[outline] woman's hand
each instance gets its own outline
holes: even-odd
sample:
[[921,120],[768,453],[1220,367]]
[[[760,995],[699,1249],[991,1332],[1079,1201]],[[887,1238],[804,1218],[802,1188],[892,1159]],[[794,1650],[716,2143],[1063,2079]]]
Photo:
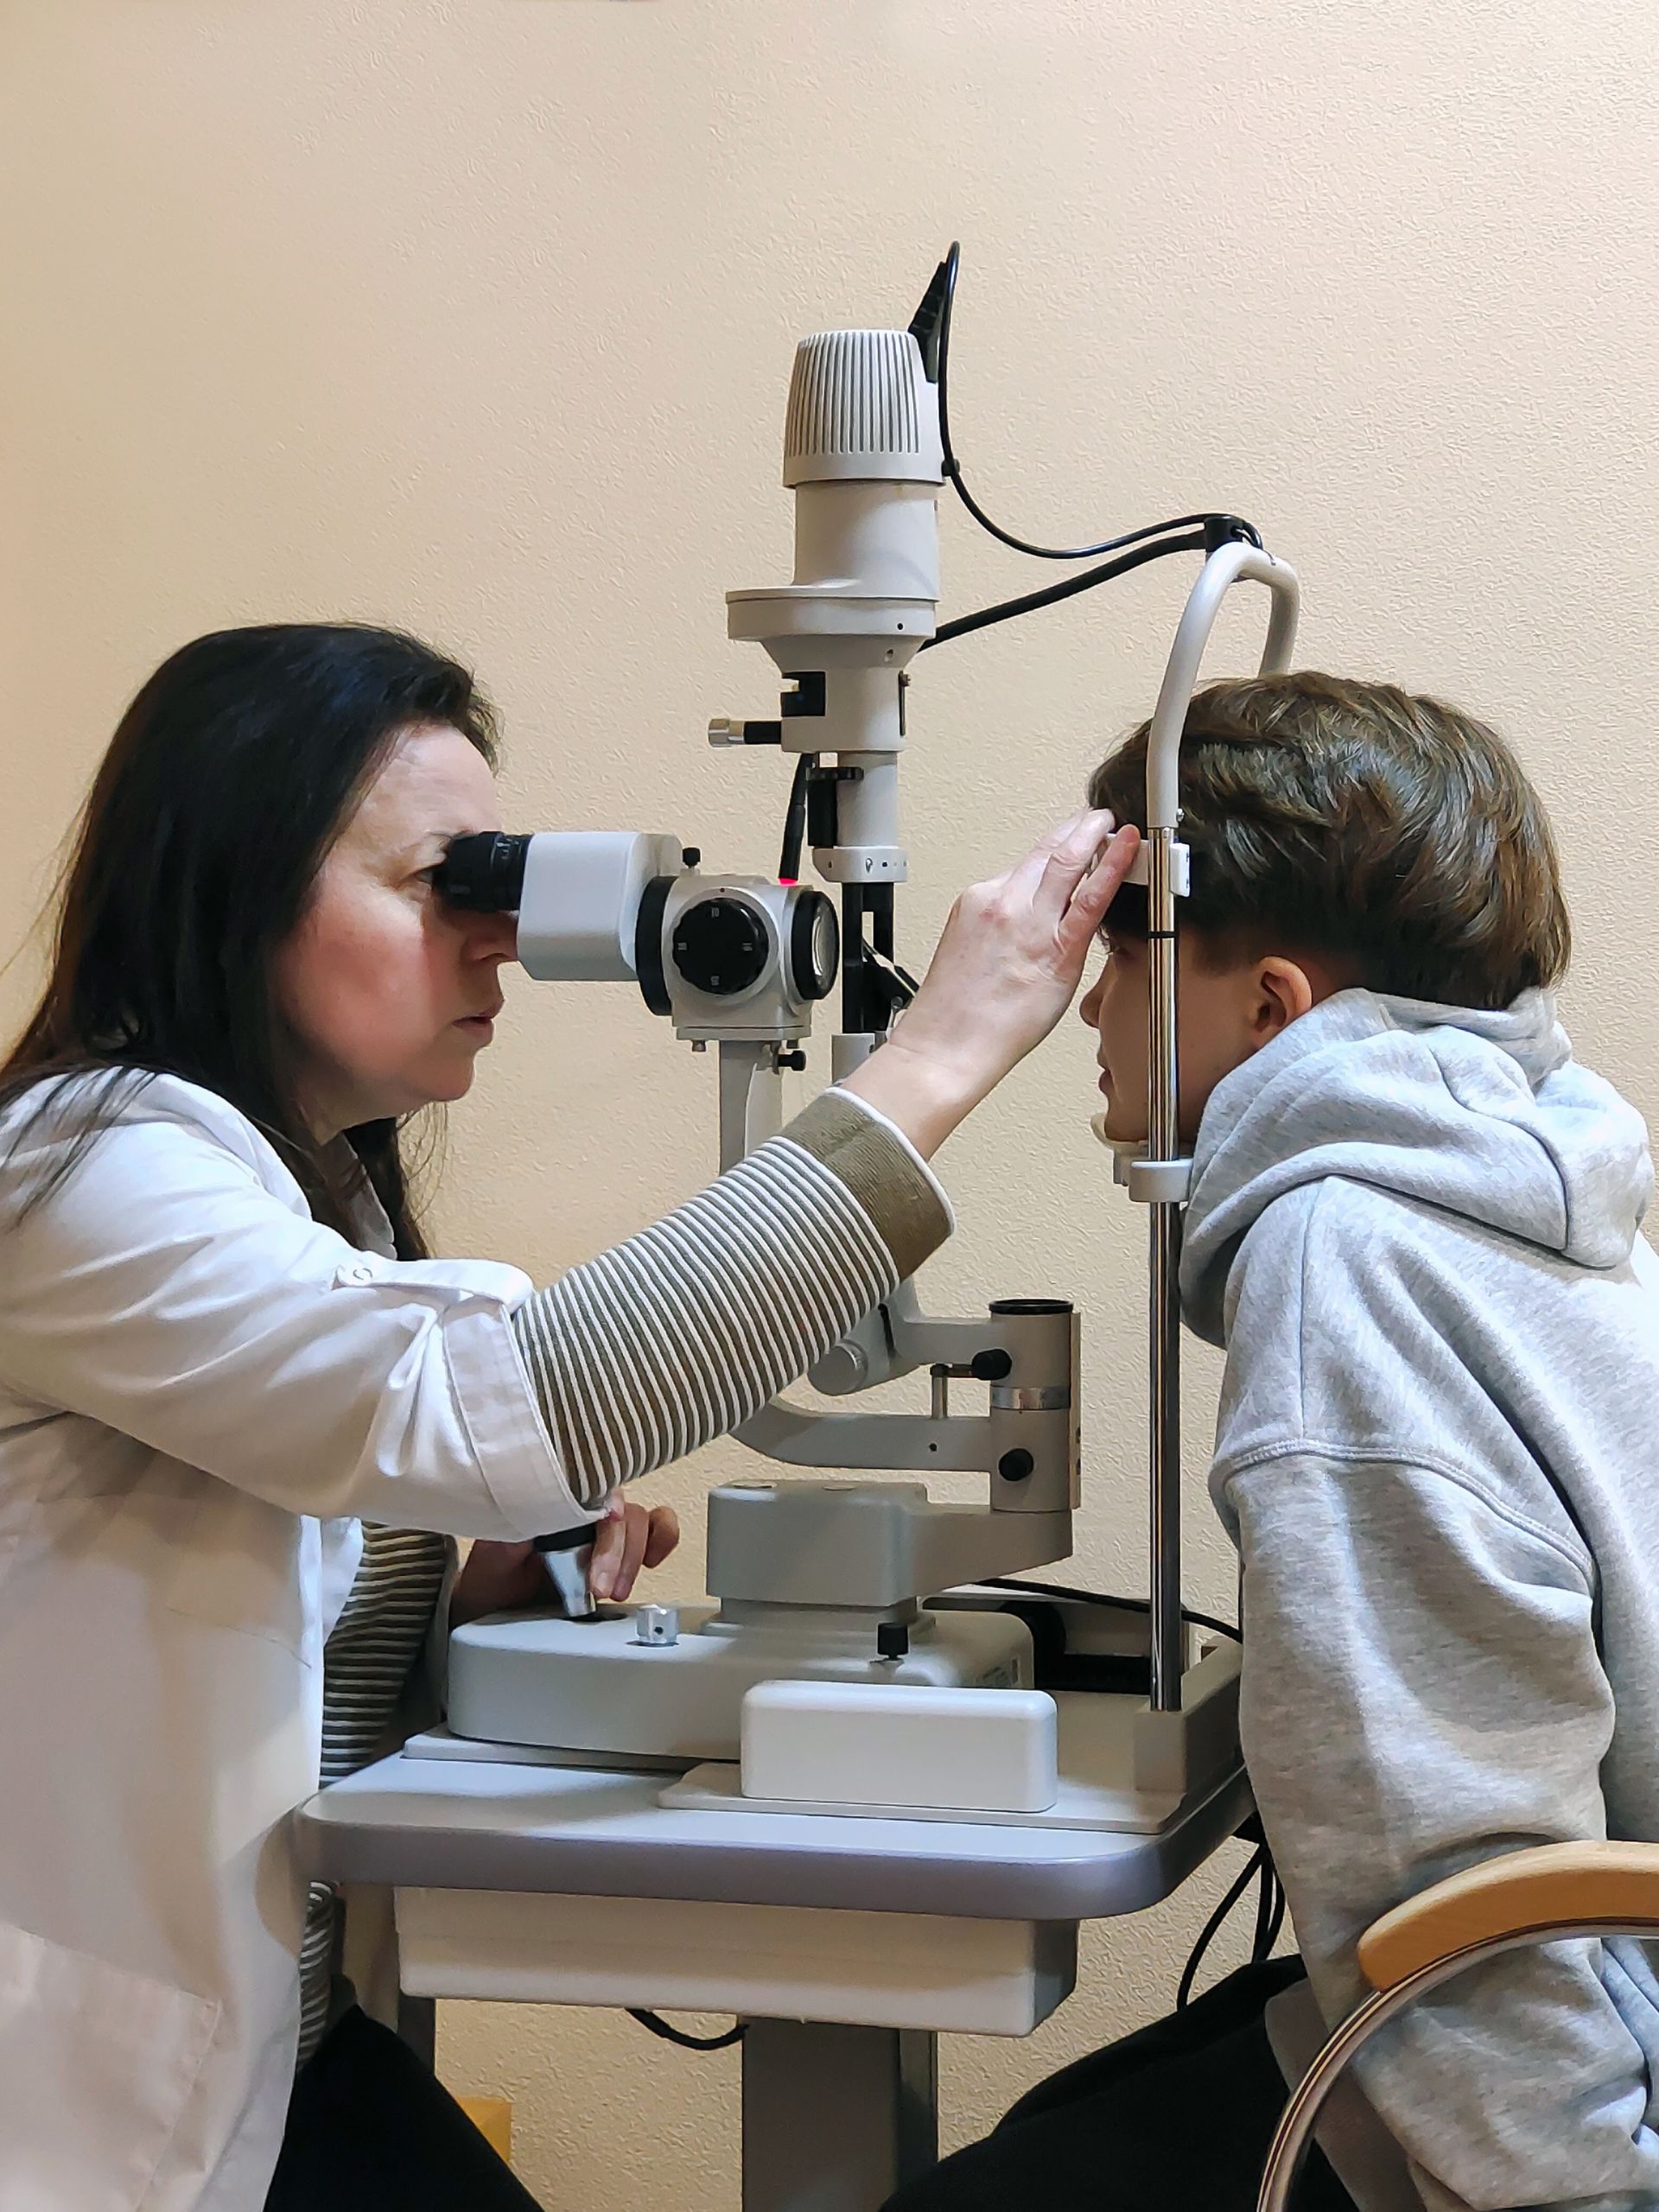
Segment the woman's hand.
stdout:
[[626,1600],[641,1567],[654,1568],[664,1562],[680,1542],[680,1530],[677,1513],[664,1505],[648,1509],[618,1497],[612,1500],[597,1528],[588,1564],[588,1587],[595,1600]]
[[1003,876],[970,887],[957,901],[922,986],[885,1045],[842,1085],[863,1097],[899,1127],[928,1156],[1005,1075],[1052,1030],[1077,991],[1090,944],[1136,853],[1140,836],[1132,827],[1116,832],[1111,814],[1090,810],[1061,824]]
[[[598,1525],[588,1560],[588,1586],[595,1599],[626,1600],[641,1567],[658,1567],[678,1545],[680,1532],[677,1514],[668,1507],[648,1508],[619,1498],[613,1499]],[[448,1620],[452,1629],[487,1613],[535,1607],[548,1603],[550,1587],[542,1558],[531,1543],[479,1540],[473,1544],[454,1586]]]

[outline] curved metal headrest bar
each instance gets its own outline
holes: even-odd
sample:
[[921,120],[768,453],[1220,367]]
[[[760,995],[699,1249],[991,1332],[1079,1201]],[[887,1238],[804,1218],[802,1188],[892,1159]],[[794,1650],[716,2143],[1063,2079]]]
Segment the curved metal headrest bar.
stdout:
[[1279,673],[1290,666],[1300,608],[1300,587],[1294,570],[1262,549],[1243,542],[1230,542],[1208,556],[1190,594],[1177,630],[1150,727],[1147,747],[1147,830],[1174,828],[1178,820],[1179,753],[1188,709],[1198,686],[1203,658],[1226,592],[1237,582],[1255,582],[1267,586],[1273,596],[1268,638],[1260,664],[1260,674]]

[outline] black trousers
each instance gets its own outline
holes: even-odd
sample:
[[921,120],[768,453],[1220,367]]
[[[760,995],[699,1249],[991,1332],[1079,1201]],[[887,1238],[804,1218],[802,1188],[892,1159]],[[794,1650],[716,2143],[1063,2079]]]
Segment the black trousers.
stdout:
[[[1269,1997],[1301,1977],[1300,1961],[1286,1959],[1243,1968],[1194,2001],[1185,2013],[1159,2022],[1053,2075],[1016,2104],[991,2136],[957,2154],[890,2199],[886,2212],[1014,2212],[1014,2208],[1041,2205],[1046,2212],[1253,2212],[1268,2151],[1288,2093],[1268,2041],[1262,2014]],[[1298,2187],[1297,2212],[1354,2212],[1351,2200],[1316,2150]]]
[[338,2020],[296,2080],[282,2151],[264,2212],[539,2212],[533,2199],[428,2068],[395,2034],[356,2008]]

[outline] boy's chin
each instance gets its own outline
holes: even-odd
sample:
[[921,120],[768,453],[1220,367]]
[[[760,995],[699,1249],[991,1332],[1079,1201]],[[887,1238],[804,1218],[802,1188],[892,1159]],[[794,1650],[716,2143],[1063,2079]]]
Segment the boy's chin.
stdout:
[[1146,1143],[1147,1133],[1145,1112],[1127,1113],[1117,1105],[1109,1102],[1103,1112],[1097,1116],[1096,1126],[1103,1141],[1114,1146],[1129,1147]]

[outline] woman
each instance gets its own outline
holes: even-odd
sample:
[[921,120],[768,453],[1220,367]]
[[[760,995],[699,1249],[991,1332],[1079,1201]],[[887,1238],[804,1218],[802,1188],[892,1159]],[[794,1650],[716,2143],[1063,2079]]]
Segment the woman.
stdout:
[[[432,881],[451,838],[495,827],[491,715],[466,671],[407,638],[359,626],[274,626],[203,638],[163,664],[126,712],[94,785],[65,887],[54,965],[40,1004],[0,1077],[0,1766],[15,1794],[0,1848],[0,2203],[113,2212],[528,2204],[430,2077],[356,2009],[338,1974],[338,1910],[296,1866],[288,1815],[314,1789],[395,1742],[422,1700],[422,1644],[444,1620],[537,1596],[532,1536],[597,1523],[592,1585],[618,1597],[676,1541],[672,1516],[617,1503],[620,1487],[743,1420],[925,1259],[950,1230],[949,1210],[925,1159],[1060,1014],[1135,843],[1097,813],[1077,817],[1009,874],[959,901],[925,984],[893,1042],[774,1140],[662,1224],[540,1291],[509,1265],[430,1257],[411,1208],[399,1137],[406,1116],[464,1095],[499,1007],[512,921],[448,909]],[[480,1539],[454,1579],[452,1537]]]

